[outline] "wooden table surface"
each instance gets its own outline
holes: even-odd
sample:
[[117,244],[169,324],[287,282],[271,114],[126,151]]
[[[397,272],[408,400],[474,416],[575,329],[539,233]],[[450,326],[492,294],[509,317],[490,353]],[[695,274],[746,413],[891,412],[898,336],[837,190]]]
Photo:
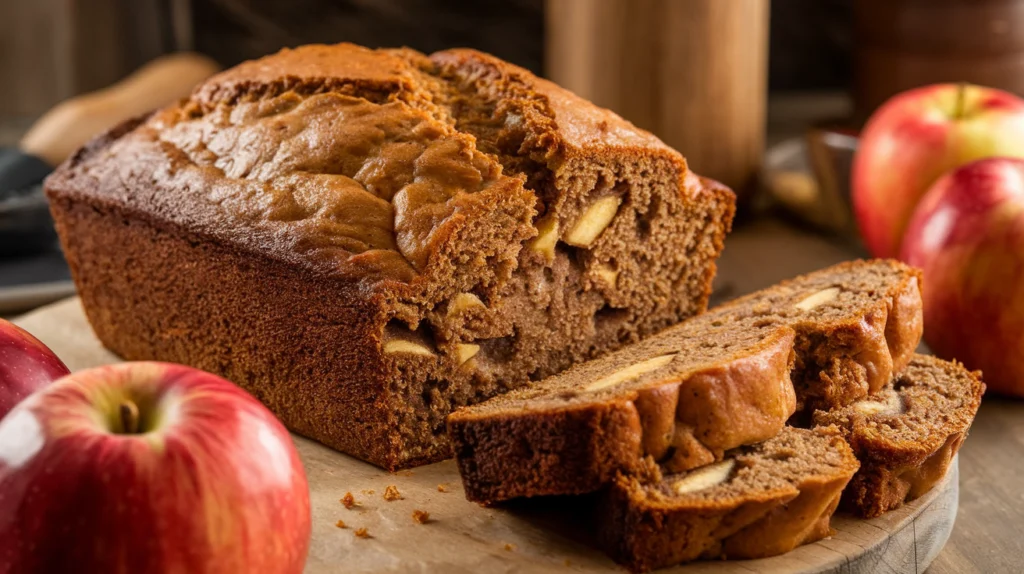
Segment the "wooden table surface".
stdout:
[[[1024,540],[1019,529],[1024,525],[1024,401],[986,396],[969,436],[960,452],[960,501],[958,519],[948,543],[928,570],[931,574],[1024,572]],[[726,248],[720,261],[713,302],[731,298],[769,285],[784,279],[841,261],[863,256],[858,245],[838,240],[830,240],[770,218],[766,218],[737,226],[726,242]]]
[[[1024,459],[1024,401],[989,395],[984,398],[975,422],[960,452],[960,501],[958,517],[952,534],[946,546],[928,570],[929,574],[974,573],[994,574],[1024,572]],[[715,296],[723,299],[756,290],[796,274],[811,271],[843,260],[865,256],[858,245],[838,240],[832,241],[767,218],[739,226],[729,238],[719,266]]]

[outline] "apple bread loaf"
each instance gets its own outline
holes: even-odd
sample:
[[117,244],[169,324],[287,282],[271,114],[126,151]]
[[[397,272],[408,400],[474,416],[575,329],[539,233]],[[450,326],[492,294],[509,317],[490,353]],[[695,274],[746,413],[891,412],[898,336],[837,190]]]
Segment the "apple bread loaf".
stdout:
[[702,558],[750,559],[776,555],[831,534],[830,521],[845,486],[858,468],[857,458],[835,429],[801,429],[789,427],[763,443],[731,451],[724,460],[683,473],[663,475],[659,466],[649,461],[641,473],[618,476],[600,498],[597,523],[602,546],[615,559],[637,573]]
[[881,392],[844,408],[814,413],[815,424],[838,427],[862,464],[843,495],[843,506],[866,518],[878,516],[926,493],[943,477],[962,443],[977,413],[985,387],[978,372],[970,372],[959,363],[945,361],[931,356],[915,355],[908,366]]
[[606,484],[619,470],[627,471],[648,454],[672,473],[719,461],[726,450],[775,436],[795,410],[793,385],[799,380],[805,404],[852,402],[881,386],[877,379],[906,364],[921,337],[921,310],[917,271],[889,260],[845,263],[788,281],[719,307],[618,352],[477,405],[456,411],[447,420],[467,498],[485,504],[517,497],[591,492]]
[[411,50],[374,50],[345,44],[289,49],[216,75],[180,103],[120,126],[75,154],[45,183],[56,225],[88,318],[102,342],[125,359],[156,359],[192,365],[230,378],[258,397],[292,430],[391,470],[451,456],[443,422],[453,408],[482,400],[642,338],[704,310],[719,253],[734,212],[734,196],[727,188],[689,173],[684,159],[649,133],[518,67],[478,52],[457,49],[427,56]]

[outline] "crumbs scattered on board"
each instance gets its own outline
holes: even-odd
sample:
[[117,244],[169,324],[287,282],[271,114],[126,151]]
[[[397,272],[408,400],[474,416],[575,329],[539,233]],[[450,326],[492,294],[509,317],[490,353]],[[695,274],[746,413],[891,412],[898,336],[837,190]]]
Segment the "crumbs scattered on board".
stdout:
[[437,491],[442,493],[446,493],[449,492],[448,486],[445,484],[438,484],[437,487]]
[[347,528],[347,526],[344,522],[344,521],[339,519],[336,523],[335,526],[338,528],[343,529]]
[[354,533],[356,537],[367,539],[372,538],[372,537],[368,532],[367,528],[363,527],[355,530]]
[[357,504],[351,492],[347,492],[343,498],[340,501],[346,509],[350,509],[357,505]]
[[392,501],[399,500],[403,498],[400,493],[396,486],[392,485],[387,485],[383,495],[383,498],[387,501]]
[[420,510],[413,510],[412,517],[415,522],[421,524],[426,524],[430,520],[430,516],[428,512]]

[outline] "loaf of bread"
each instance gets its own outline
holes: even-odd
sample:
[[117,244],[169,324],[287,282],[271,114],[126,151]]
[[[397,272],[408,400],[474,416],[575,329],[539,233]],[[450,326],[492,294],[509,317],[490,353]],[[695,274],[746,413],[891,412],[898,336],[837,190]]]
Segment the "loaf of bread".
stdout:
[[831,534],[830,521],[845,486],[858,468],[858,462],[847,444],[834,429],[800,429],[788,427],[776,436],[760,444],[731,451],[724,460],[685,473],[663,476],[657,466],[651,463],[639,474],[617,477],[601,496],[597,522],[602,548],[633,571],[640,572],[702,558],[748,559],[774,556]]
[[411,50],[374,50],[345,44],[291,49],[220,73],[202,85],[185,101],[114,129],[75,154],[45,183],[57,228],[88,318],[103,344],[126,359],[154,359],[184,363],[220,374],[244,387],[272,409],[291,430],[391,470],[450,456],[444,420],[452,408],[475,403],[640,339],[705,310],[718,255],[734,214],[734,196],[728,189],[690,173],[683,158],[647,132],[520,68],[471,50],[451,50],[427,56]]
[[815,424],[838,427],[862,464],[843,495],[843,506],[864,517],[871,518],[898,507],[926,493],[943,477],[966,436],[979,407],[985,388],[979,373],[966,370],[961,364],[923,355],[915,355],[908,366],[882,391],[844,408],[814,413]]
[[468,499],[486,504],[517,497],[591,492],[609,482],[618,471],[629,472],[647,455],[673,473],[721,460],[725,450],[765,440],[778,433],[795,410],[793,384],[798,384],[796,396],[805,404],[848,404],[882,387],[881,377],[890,382],[893,370],[906,365],[921,337],[921,306],[918,271],[890,260],[845,263],[788,281],[723,305],[630,347],[534,384],[452,414],[447,422]]

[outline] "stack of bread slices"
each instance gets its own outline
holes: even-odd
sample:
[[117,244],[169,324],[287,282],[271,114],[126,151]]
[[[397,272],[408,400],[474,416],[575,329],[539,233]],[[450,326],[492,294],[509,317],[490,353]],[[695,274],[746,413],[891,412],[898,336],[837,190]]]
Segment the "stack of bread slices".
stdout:
[[984,387],[979,375],[956,363],[914,353],[923,331],[919,271],[894,261],[878,260],[846,263],[793,279],[718,307],[631,346],[529,386],[451,414],[447,424],[468,498],[487,505],[519,497],[598,493],[601,544],[618,561],[638,572],[701,558],[757,558],[779,554],[829,535],[831,516],[840,505],[865,518],[878,516],[924,494],[944,476],[978,410]]

